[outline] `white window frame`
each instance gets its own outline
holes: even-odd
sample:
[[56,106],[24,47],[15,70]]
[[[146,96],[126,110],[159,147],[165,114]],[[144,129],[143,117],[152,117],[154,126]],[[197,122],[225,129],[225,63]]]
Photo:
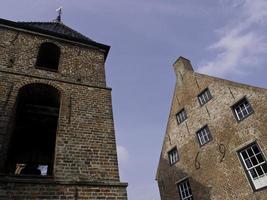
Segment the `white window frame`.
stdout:
[[201,128],[201,129],[196,132],[200,146],[202,146],[206,144],[212,140],[212,136],[210,131],[207,124],[206,126],[205,124],[205,126]]
[[209,88],[207,88],[201,92],[198,96],[198,99],[201,106],[202,106],[208,102],[208,101],[212,99],[212,96],[210,92]]
[[238,122],[239,121],[240,121],[244,119],[250,115],[254,112],[251,105],[247,99],[248,98],[243,98],[234,105],[233,104],[232,108],[234,112],[235,116]]
[[178,152],[177,147],[172,148],[170,151],[168,151],[169,164],[171,165],[175,165],[174,164],[179,161],[179,156]]
[[179,192],[180,198],[182,200],[193,200],[193,196],[191,187],[189,181],[188,177],[187,179],[185,179],[177,183],[177,187]]
[[187,114],[184,108],[180,110],[176,115],[176,117],[178,124],[180,124],[187,119]]
[[254,190],[257,190],[267,186],[267,162],[265,157],[261,149],[257,143],[253,141],[253,143],[247,146],[238,152],[238,154],[242,162],[242,164],[247,175]]

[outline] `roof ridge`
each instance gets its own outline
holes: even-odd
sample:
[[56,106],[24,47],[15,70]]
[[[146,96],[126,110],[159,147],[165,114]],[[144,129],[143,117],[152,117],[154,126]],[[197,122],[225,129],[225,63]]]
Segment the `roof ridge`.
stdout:
[[5,26],[21,30],[22,31],[32,31],[32,32],[44,34],[49,36],[53,36],[69,40],[69,41],[78,42],[82,44],[88,45],[99,48],[104,51],[105,55],[105,60],[107,56],[110,48],[110,46],[103,44],[97,42],[71,28],[61,22],[52,21],[48,22],[38,22],[30,21],[32,22],[20,21],[16,22],[0,18],[0,26]]
[[29,21],[31,22],[23,21],[17,21],[17,23],[25,23],[29,24],[34,23],[57,23],[59,22],[52,21],[48,22],[36,21]]
[[[93,40],[86,36],[73,29],[66,25],[62,22],[55,21],[45,22],[33,22],[35,21],[28,22],[22,21],[24,22],[16,22],[19,24],[23,26],[34,26],[36,28],[40,29],[44,29],[57,32],[61,34],[65,34],[63,32],[68,35],[71,35],[72,37],[81,38],[85,40],[88,40],[93,41]],[[57,27],[58,30],[57,31],[53,30],[53,27]],[[48,27],[45,26],[47,25]],[[65,28],[65,31],[64,30]]]

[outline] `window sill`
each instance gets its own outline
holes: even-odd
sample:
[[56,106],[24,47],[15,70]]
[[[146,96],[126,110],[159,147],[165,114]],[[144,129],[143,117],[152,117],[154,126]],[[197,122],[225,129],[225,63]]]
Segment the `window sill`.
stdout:
[[50,179],[54,177],[51,175],[21,175],[9,174],[1,173],[0,176],[0,178],[10,178],[14,179],[12,178],[17,179]]
[[241,119],[238,119],[236,115],[235,116],[237,123],[239,123],[243,121],[249,117],[254,114],[254,111],[253,111],[246,116]]
[[48,68],[44,67],[35,66],[35,70],[36,69],[47,71],[58,73],[58,70]]
[[0,174],[0,184],[1,182],[6,183],[17,183],[34,184],[39,184],[44,183],[42,184],[52,183],[54,182],[54,178],[53,176],[49,176],[33,175],[20,175]]
[[102,186],[123,187],[127,187],[129,185],[126,183],[115,181],[73,181],[57,179],[51,176],[17,176],[4,174],[0,174],[0,183],[4,183],[27,184],[35,184],[40,185],[38,184],[53,185],[65,185],[76,186],[74,185],[83,186],[91,186],[95,187]]
[[[266,190],[267,188],[267,186],[264,186],[260,188],[256,189],[255,189],[254,185],[252,185],[252,189],[254,193],[259,192],[263,190]],[[252,182],[252,184],[253,184],[253,183]]]

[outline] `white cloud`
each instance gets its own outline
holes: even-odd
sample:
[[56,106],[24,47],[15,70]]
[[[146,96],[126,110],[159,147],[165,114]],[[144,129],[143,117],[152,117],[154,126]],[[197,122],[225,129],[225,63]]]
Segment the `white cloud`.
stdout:
[[129,154],[127,149],[124,147],[120,145],[117,146],[118,159],[120,164],[125,163],[127,162],[129,158]]
[[[267,57],[263,55],[267,53],[267,40],[264,34],[264,31],[262,31],[267,20],[267,0],[241,0],[231,4],[232,8],[235,8],[238,13],[237,17],[230,22],[224,27],[217,31],[220,37],[217,41],[210,45],[208,49],[216,52],[216,56],[209,61],[204,61],[200,67],[198,71],[204,73],[215,75],[240,74],[253,70],[253,67],[260,63]],[[230,1],[222,1],[226,3]]]

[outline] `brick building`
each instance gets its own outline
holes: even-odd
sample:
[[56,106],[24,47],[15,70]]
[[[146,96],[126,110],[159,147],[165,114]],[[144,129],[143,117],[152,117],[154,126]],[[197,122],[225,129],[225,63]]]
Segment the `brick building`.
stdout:
[[127,200],[126,190],[127,184],[120,182],[119,175],[113,119],[111,99],[111,89],[106,85],[104,64],[110,47],[96,42],[71,29],[62,23],[59,18],[53,22],[16,22],[0,19],[0,167],[0,199],[12,199],[16,200],[27,199],[94,199]]
[[176,83],[166,131],[157,172],[157,179],[161,197],[162,200],[172,200],[176,199],[185,200],[195,199],[200,200],[231,200],[235,199],[242,200],[267,200],[267,156],[267,90],[255,87],[205,75],[194,72],[189,60],[181,57],[174,64],[174,68],[176,76]]

